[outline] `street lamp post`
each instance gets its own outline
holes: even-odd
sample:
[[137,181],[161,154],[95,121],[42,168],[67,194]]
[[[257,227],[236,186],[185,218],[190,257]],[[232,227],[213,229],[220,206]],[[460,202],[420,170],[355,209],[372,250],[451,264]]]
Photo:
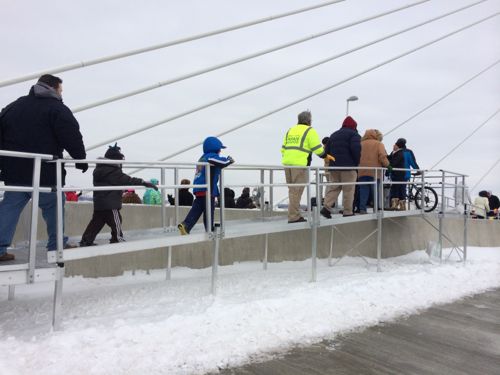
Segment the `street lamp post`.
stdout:
[[358,99],[358,97],[356,96],[349,96],[351,97],[347,98],[346,103],[347,103],[346,108],[346,116],[348,116],[349,112],[349,102],[353,101],[357,101]]

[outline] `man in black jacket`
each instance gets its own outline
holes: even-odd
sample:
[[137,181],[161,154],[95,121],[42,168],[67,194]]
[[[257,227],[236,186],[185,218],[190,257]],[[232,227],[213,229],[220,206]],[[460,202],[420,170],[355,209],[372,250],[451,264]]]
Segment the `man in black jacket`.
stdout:
[[[120,213],[122,206],[122,190],[101,190],[93,192],[94,209],[93,216],[82,236],[79,246],[92,246],[97,235],[106,223],[111,229],[111,236],[110,243],[124,242],[121,226],[122,222],[122,217]],[[157,190],[157,186],[139,178],[135,178],[123,173],[121,164],[98,164],[93,173],[93,182],[94,186],[117,186],[140,185]],[[123,160],[125,156],[121,153],[121,149],[115,142],[115,146],[110,146],[106,152],[104,158],[112,160]]]
[[[361,138],[357,130],[357,123],[351,116],[347,116],[343,122],[342,127],[331,135],[326,146],[325,151],[329,154],[334,156],[335,161],[330,161],[330,167],[356,167],[359,165],[361,153]],[[337,199],[341,191],[343,192],[343,216],[353,216],[353,204],[355,188],[354,184],[357,179],[357,169],[339,169],[330,171],[330,181],[337,183],[349,183],[351,184],[333,186],[325,195],[324,206],[321,210],[321,215],[327,218],[331,218],[330,211]]]
[[[0,149],[13,151],[54,155],[55,157],[62,158],[64,149],[75,159],[86,159],[86,154],[78,123],[71,111],[62,101],[62,79],[51,75],[43,75],[31,89],[28,95],[21,97],[3,109],[0,115]],[[31,198],[31,192],[6,191],[0,205],[0,261],[14,260],[14,255],[7,253],[7,247],[11,244],[20,214],[25,206]],[[33,159],[9,157],[0,157],[0,180],[4,181],[5,185],[18,186],[33,186]],[[42,210],[42,214],[47,226],[48,237],[47,250],[55,250],[57,246],[56,234],[57,232],[56,193],[40,193],[39,200],[39,206]],[[45,187],[56,187],[56,163],[41,163],[40,186]],[[85,172],[88,167],[86,163],[80,163],[75,166]],[[67,237],[64,237],[64,246],[68,248]],[[64,185],[65,170],[62,171]]]

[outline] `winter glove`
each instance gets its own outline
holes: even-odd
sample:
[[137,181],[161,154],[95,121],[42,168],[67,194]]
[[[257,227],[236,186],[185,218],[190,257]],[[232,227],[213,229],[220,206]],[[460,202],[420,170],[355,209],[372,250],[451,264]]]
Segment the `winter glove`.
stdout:
[[329,154],[326,154],[325,158],[323,159],[330,161],[334,161],[336,160],[335,157]]
[[393,169],[392,165],[388,165],[387,168],[387,172],[392,173]]
[[86,163],[75,163],[75,168],[78,169],[82,170],[82,173],[85,173],[88,169],[88,164]]
[[227,156],[227,159],[230,163],[231,164],[235,163],[235,161],[231,156]]
[[415,176],[419,176],[423,174],[422,173],[421,171],[416,171],[418,172],[414,173]]
[[146,181],[143,181],[142,185],[148,188],[151,188],[157,191],[158,191],[158,187],[154,184],[150,182]]

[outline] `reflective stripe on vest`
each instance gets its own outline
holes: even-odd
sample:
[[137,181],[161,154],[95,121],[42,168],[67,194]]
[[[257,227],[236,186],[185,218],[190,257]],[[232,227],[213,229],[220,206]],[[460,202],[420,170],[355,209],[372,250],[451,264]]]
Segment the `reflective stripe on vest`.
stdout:
[[[320,147],[322,146],[320,145],[316,147],[312,150],[305,149],[303,146],[306,139],[308,133],[311,129],[310,125],[305,131],[301,137],[300,146],[289,146],[283,145],[282,148],[286,150],[294,150],[301,151],[306,153],[310,153]],[[289,130],[287,133],[285,138],[288,138]]]

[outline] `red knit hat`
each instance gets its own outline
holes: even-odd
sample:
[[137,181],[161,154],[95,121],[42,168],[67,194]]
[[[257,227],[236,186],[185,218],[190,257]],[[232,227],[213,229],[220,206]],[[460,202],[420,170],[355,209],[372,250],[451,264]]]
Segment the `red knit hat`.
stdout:
[[347,116],[343,122],[342,127],[350,128],[351,129],[356,129],[357,127],[357,123],[351,116]]

